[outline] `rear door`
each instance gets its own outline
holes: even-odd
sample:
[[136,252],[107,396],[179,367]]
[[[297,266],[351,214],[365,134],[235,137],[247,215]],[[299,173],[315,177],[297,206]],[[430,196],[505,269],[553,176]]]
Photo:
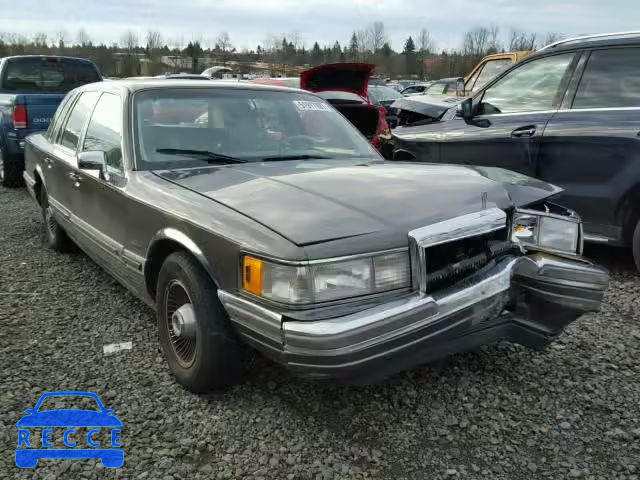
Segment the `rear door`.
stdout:
[[448,121],[441,143],[441,162],[499,167],[512,170],[532,176],[537,174],[537,160],[540,142],[547,123],[560,105],[574,67],[575,53],[571,52],[537,58],[517,66],[474,98],[476,115],[469,125],[459,118]]
[[49,152],[43,152],[42,164],[45,177],[45,183],[52,207],[66,228],[74,229],[75,225],[71,221],[71,215],[73,208],[72,202],[75,185],[75,172],[77,165],[77,160],[76,156],[80,138],[98,96],[98,92],[86,91],[78,95],[65,118],[61,119],[60,129],[54,130],[55,138],[51,139],[52,144]]
[[544,133],[539,162],[539,175],[541,179],[557,184],[566,190],[560,194],[558,201],[575,210],[583,217],[586,236],[592,240],[623,243],[623,229],[626,216],[633,213],[618,208],[624,196],[630,189],[640,187],[640,46],[629,46],[595,50],[585,53],[562,108],[551,119]]

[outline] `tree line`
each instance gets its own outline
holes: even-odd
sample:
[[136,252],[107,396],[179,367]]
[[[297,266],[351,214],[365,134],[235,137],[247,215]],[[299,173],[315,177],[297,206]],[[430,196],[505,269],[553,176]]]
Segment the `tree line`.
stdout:
[[62,29],[51,36],[38,32],[30,38],[16,33],[0,32],[0,56],[30,54],[52,54],[85,57],[94,61],[105,75],[119,76],[150,75],[188,71],[199,73],[207,66],[214,64],[224,65],[231,64],[238,73],[254,73],[258,62],[269,65],[270,74],[289,74],[305,67],[337,62],[364,62],[376,64],[378,74],[393,78],[408,77],[419,79],[431,79],[466,75],[484,55],[506,51],[533,50],[561,38],[559,33],[537,33],[514,29],[503,39],[497,26],[480,26],[464,33],[459,48],[437,50],[437,42],[426,28],[408,36],[399,50],[393,48],[383,22],[373,22],[362,29],[354,31],[344,44],[337,40],[332,44],[306,43],[295,33],[269,36],[253,49],[237,49],[228,32],[223,32],[211,39],[193,38],[185,43],[183,36],[165,38],[159,31],[149,30],[143,37],[131,30],[124,33],[119,40],[108,44],[94,42],[83,27],[73,35]]

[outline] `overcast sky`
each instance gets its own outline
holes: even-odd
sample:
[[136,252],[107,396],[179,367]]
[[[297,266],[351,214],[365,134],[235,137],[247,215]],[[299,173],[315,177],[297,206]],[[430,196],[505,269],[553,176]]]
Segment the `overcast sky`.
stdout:
[[37,32],[44,32],[51,36],[64,28],[68,33],[69,40],[74,40],[80,27],[84,27],[93,41],[110,43],[119,40],[126,29],[133,29],[142,39],[147,29],[154,29],[173,42],[181,36],[185,43],[193,38],[201,40],[204,46],[213,46],[215,38],[221,31],[228,31],[235,46],[253,48],[263,43],[269,34],[296,33],[309,47],[316,40],[323,44],[333,43],[337,39],[344,45],[354,30],[374,21],[383,21],[394,50],[401,50],[405,37],[416,34],[423,26],[432,33],[438,49],[458,47],[465,31],[477,26],[494,24],[500,26],[501,36],[506,38],[510,29],[515,28],[538,32],[560,32],[567,35],[639,29],[640,0],[546,0],[528,1],[504,0],[200,0],[0,0],[0,31],[18,32],[30,37]]

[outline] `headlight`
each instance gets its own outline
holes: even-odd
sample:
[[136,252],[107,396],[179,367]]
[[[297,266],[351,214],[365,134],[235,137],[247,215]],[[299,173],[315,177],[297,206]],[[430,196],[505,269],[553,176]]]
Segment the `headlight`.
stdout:
[[518,210],[514,215],[512,236],[513,240],[525,246],[536,247],[547,250],[573,254],[579,253],[581,239],[579,218],[574,216],[570,217],[565,217],[549,213],[530,210]]
[[408,251],[401,251],[348,260],[332,262],[313,262],[307,265],[290,265],[273,262],[249,256],[243,258],[242,282],[244,290],[258,296],[279,302],[291,304],[308,304],[371,294],[410,286],[410,265]]

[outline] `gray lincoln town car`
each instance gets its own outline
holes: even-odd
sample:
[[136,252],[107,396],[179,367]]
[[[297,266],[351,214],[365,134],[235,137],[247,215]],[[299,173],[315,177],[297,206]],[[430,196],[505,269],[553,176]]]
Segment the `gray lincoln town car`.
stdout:
[[584,313],[598,310],[609,278],[606,272],[582,257],[582,227],[578,215],[547,200],[560,190],[549,184],[504,170],[491,168],[386,162],[345,118],[320,97],[299,90],[257,85],[165,80],[130,80],[87,85],[68,93],[47,132],[27,139],[25,182],[42,211],[47,241],[54,249],[62,251],[76,245],[157,312],[159,338],[172,373],[182,385],[197,393],[239,382],[246,343],[302,377],[368,384],[407,368],[504,338],[531,347],[544,347]]

